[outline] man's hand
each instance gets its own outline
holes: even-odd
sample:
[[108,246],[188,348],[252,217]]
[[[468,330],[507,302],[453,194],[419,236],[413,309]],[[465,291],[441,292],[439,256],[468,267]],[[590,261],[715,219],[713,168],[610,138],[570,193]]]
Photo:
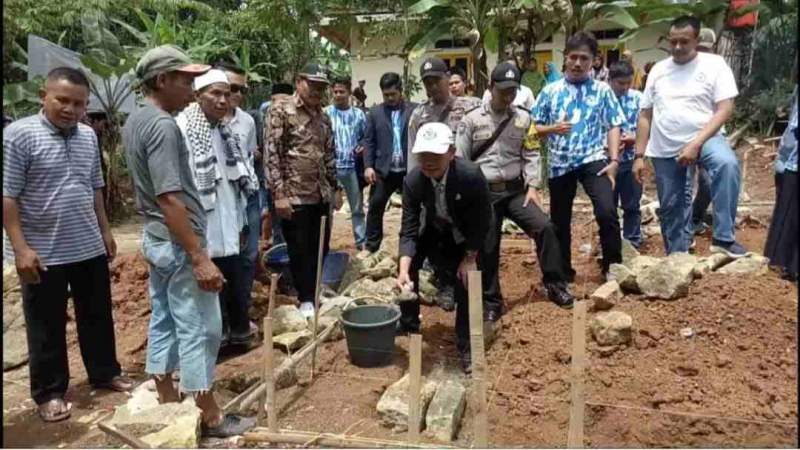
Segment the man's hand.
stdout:
[[569,122],[558,122],[553,125],[553,132],[560,135],[565,135],[570,133],[571,132],[572,124]]
[[401,290],[413,291],[414,286],[412,281],[411,281],[409,273],[406,271],[400,271],[396,280],[396,284],[397,288]]
[[344,200],[344,195],[343,190],[339,189],[337,189],[334,195],[334,206],[336,211],[338,211],[342,208]]
[[636,140],[636,139],[635,135],[630,135],[626,133],[623,132],[620,138],[621,148],[627,148],[634,145]]
[[359,155],[363,153],[365,149],[362,145],[357,145],[355,149],[354,150],[355,155]]
[[532,203],[541,209],[542,204],[539,196],[538,191],[535,187],[529,187],[522,205],[524,209],[530,203]]
[[637,183],[643,186],[645,167],[644,158],[636,158],[633,162],[632,168],[632,172]]
[[458,267],[457,274],[459,279],[463,284],[466,289],[467,287],[468,279],[468,275],[469,271],[477,270],[477,266],[476,262],[477,252],[472,251],[468,251],[460,263]]
[[287,220],[291,219],[293,213],[293,209],[291,204],[288,199],[281,199],[274,202],[276,212],[279,217]]
[[364,173],[364,177],[367,183],[373,186],[376,181],[377,176],[375,170],[372,168],[367,168]]
[[193,273],[201,289],[212,292],[220,292],[225,281],[224,277],[217,267],[203,250],[199,254],[192,257]]
[[15,251],[15,262],[18,273],[22,282],[28,284],[40,284],[40,270],[44,271],[48,270],[41,263],[37,253],[29,247],[28,247],[20,251]]
[[702,147],[693,142],[690,142],[683,147],[678,156],[678,163],[682,166],[688,166],[696,163],[700,153]]
[[112,234],[110,233],[104,233],[102,236],[104,244],[106,250],[109,264],[114,260],[117,252],[117,246]]
[[617,161],[612,161],[602,169],[597,175],[600,176],[604,174],[609,178],[612,188],[612,192],[615,188],[616,180],[616,176],[618,169],[619,165]]
[[262,160],[262,152],[257,148],[253,150],[254,155],[254,159],[258,161],[261,160]]

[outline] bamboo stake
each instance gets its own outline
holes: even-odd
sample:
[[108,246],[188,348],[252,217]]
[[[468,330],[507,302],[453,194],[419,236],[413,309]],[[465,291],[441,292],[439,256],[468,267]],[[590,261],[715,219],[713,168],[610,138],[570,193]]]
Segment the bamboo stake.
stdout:
[[422,335],[413,333],[410,337],[410,346],[409,350],[410,354],[409,371],[410,378],[409,389],[408,441],[411,443],[418,443],[420,439],[420,412],[421,366],[421,355]]
[[132,448],[141,449],[148,449],[153,447],[140,439],[116,428],[116,427],[100,422],[97,425],[100,430],[111,436],[120,440]]
[[583,448],[584,430],[584,416],[585,402],[584,381],[585,341],[586,301],[578,301],[574,303],[572,336],[571,401],[567,448]]
[[272,273],[270,279],[270,287],[268,303],[268,307],[267,316],[269,317],[273,317],[274,310],[275,304],[275,298],[277,290],[278,282],[281,274],[276,274]]
[[268,442],[274,444],[304,444],[310,441],[322,447],[357,448],[452,448],[454,447],[438,444],[411,443],[400,441],[378,439],[329,433],[319,433],[291,430],[281,430],[275,434],[260,427],[243,435],[245,442]]
[[[316,337],[318,330],[318,313],[320,300],[319,300],[321,288],[324,250],[325,234],[327,223],[327,216],[322,216],[321,218],[317,265],[316,282],[314,305],[313,330],[313,335]],[[311,373],[311,380],[313,380],[316,366],[316,345],[312,350]]]
[[487,391],[485,370],[486,370],[483,330],[483,316],[481,271],[470,271],[468,277],[470,339],[472,366],[472,376],[474,389],[473,394],[476,409],[473,448],[486,448],[488,443]]

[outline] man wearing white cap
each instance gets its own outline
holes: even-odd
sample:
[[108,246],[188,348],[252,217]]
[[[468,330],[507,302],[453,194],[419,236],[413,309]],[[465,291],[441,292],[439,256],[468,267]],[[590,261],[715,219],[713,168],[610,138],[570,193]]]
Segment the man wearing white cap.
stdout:
[[[462,158],[454,158],[456,152],[452,131],[447,124],[432,121],[420,127],[411,153],[417,157],[418,165],[405,177],[403,195],[403,211],[399,245],[400,265],[397,286],[404,290],[412,289],[419,294],[419,271],[425,258],[429,257],[437,263],[441,269],[458,278],[454,288],[454,297],[457,305],[455,326],[457,347],[464,371],[469,373],[471,365],[469,345],[469,321],[466,285],[468,271],[477,269],[477,256],[492,225],[493,216],[487,183],[480,169],[472,163]],[[416,300],[400,303],[402,315],[399,324],[400,332],[420,332],[420,306]]]
[[258,186],[251,166],[247,164],[245,144],[223,119],[229,111],[231,91],[228,79],[223,70],[213,69],[194,80],[195,101],[180,113],[176,119],[191,157],[194,179],[199,191],[202,205],[207,215],[206,236],[209,256],[222,273],[226,281],[219,295],[223,328],[222,347],[226,346],[230,341],[244,342],[252,335],[248,314],[249,305],[247,297],[236,295],[237,291],[246,280],[245,261],[240,247],[244,241],[243,230],[247,222],[247,197],[256,191]]

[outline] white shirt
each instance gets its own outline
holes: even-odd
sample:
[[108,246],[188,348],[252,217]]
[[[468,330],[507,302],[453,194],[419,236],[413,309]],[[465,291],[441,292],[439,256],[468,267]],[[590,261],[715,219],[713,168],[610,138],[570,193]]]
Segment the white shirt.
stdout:
[[255,151],[257,147],[256,127],[254,119],[249,114],[237,107],[233,116],[230,120],[229,124],[231,131],[237,134],[239,138],[239,142],[247,158],[246,165],[248,169],[248,173],[255,187],[259,184],[255,171]]
[[[233,185],[226,176],[226,170],[220,170],[221,179],[216,183],[216,203],[214,208],[208,212],[206,217],[207,223],[206,232],[207,250],[209,257],[214,258],[238,255],[240,250],[240,233],[246,224],[246,200],[242,191]],[[212,144],[218,164],[225,161],[225,149],[223,140],[218,128],[212,128],[211,133]],[[190,155],[190,163],[194,169],[194,153],[186,132],[188,121],[185,115],[181,113],[176,117],[176,121],[183,135],[184,140]]]
[[[517,93],[512,105],[521,106],[529,111],[532,109],[535,103],[535,97],[532,91],[527,87],[521,84],[518,88]],[[484,104],[488,104],[492,100],[491,89],[485,89],[482,100]]]
[[717,102],[737,97],[738,91],[732,71],[721,56],[708,53],[700,53],[691,61],[682,65],[676,64],[671,57],[657,63],[650,72],[640,104],[641,109],[653,108],[653,117],[649,140],[645,154],[650,157],[668,158],[677,156],[683,146],[690,142],[709,122],[715,111]]

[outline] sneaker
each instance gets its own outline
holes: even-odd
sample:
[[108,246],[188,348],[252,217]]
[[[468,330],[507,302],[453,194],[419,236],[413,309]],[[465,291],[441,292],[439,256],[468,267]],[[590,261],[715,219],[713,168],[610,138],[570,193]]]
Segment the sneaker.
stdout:
[[305,319],[313,318],[314,314],[314,306],[312,302],[302,302],[300,305],[299,310],[301,314]]
[[727,255],[732,258],[740,258],[746,256],[748,253],[746,249],[741,245],[735,241],[728,243],[716,240],[712,240],[712,244],[710,248],[711,253],[723,253]]
[[223,420],[219,425],[212,427],[203,426],[203,436],[206,437],[225,438],[242,435],[247,431],[255,427],[257,422],[256,418],[243,417],[231,414],[225,414]]
[[710,227],[707,223],[703,221],[698,221],[700,222],[695,222],[693,225],[693,231],[695,235],[701,235],[707,232],[710,228]]

